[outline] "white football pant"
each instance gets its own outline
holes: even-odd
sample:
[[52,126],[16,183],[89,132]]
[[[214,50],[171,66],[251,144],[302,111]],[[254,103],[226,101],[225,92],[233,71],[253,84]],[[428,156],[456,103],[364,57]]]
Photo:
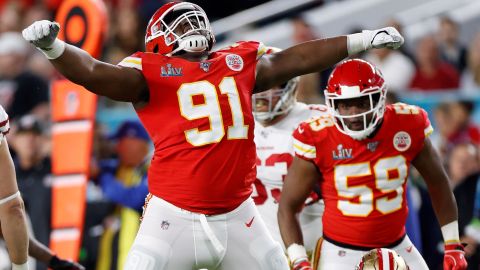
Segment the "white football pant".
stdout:
[[209,216],[184,210],[173,205],[157,197],[152,196],[145,211],[140,228],[126,261],[124,270],[190,270],[194,269],[251,270],[289,270],[288,263],[280,245],[274,241],[270,235],[251,198],[229,213]]

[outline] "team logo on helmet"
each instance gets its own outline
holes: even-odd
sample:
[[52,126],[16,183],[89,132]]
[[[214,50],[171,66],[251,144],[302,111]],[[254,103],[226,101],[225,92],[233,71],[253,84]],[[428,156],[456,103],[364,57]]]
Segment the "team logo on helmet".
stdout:
[[411,145],[411,139],[410,135],[406,132],[402,131],[395,133],[393,140],[393,144],[395,149],[401,152],[403,152],[409,149]]
[[239,55],[234,54],[230,54],[225,57],[226,62],[227,65],[231,70],[236,71],[241,71],[243,68],[243,60]]

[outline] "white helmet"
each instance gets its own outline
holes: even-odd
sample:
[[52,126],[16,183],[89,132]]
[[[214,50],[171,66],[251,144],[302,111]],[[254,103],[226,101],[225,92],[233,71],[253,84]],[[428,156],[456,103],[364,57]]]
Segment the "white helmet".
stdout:
[[[273,88],[264,92],[258,93],[252,95],[253,114],[255,119],[260,122],[268,122],[272,120],[277,116],[287,114],[293,107],[296,101],[297,86],[299,82],[300,78],[296,77],[291,79],[277,88]],[[257,102],[266,102],[268,107],[267,111],[257,111],[256,106]],[[281,51],[281,49],[273,47],[268,47],[265,54],[269,54]],[[276,99],[278,96],[278,100]]]
[[371,250],[363,256],[359,264],[355,268],[355,270],[410,270],[404,259],[393,250],[385,248],[377,248]]

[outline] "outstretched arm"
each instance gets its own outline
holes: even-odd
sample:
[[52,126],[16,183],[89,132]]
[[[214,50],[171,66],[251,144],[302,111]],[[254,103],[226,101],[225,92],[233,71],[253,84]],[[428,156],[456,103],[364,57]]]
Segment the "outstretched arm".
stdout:
[[13,269],[27,269],[28,236],[25,215],[23,200],[21,199],[16,182],[15,172],[13,162],[11,158],[6,140],[0,135],[0,223],[4,234],[4,238],[9,252],[10,259],[14,265]]
[[395,28],[389,27],[371,31],[366,30],[361,33],[324,39],[315,40],[299,44],[279,52],[262,57],[257,65],[257,70],[255,92],[260,92],[285,82],[294,77],[314,72],[318,72],[332,66],[348,56],[373,48],[383,48],[385,47],[395,49],[401,46],[404,42],[403,38]]
[[284,243],[287,248],[287,252],[293,269],[304,269],[301,267],[307,267],[308,259],[306,252],[303,246],[303,238],[299,222],[297,218],[297,214],[301,209],[305,201],[310,194],[315,183],[320,178],[320,174],[313,162],[308,161],[295,157],[289,169],[283,185],[282,194],[280,200],[278,212],[278,219],[281,235]]
[[448,177],[441,163],[439,155],[433,147],[429,138],[426,137],[424,147],[412,162],[412,163],[425,180],[436,216],[440,224],[445,244],[444,270],[461,270],[466,269],[467,263],[464,256],[463,247],[460,243],[458,228],[458,217],[456,201],[452,191],[449,185]]
[[114,65],[99,61],[95,59],[86,52],[74,46],[68,44],[56,38],[60,28],[58,24],[44,20],[35,22],[24,30],[22,33],[25,39],[34,45],[45,54],[60,73],[73,82],[83,86],[88,90],[96,94],[106,96],[112,99],[120,101],[139,102],[144,98],[147,88],[146,82],[141,72],[131,68]]
[[[30,235],[29,242],[28,251],[28,255],[43,263],[53,270],[86,270],[83,266],[77,263],[71,261],[65,260],[59,258],[47,247],[41,243],[31,236]],[[0,239],[3,239],[3,234],[0,226]]]

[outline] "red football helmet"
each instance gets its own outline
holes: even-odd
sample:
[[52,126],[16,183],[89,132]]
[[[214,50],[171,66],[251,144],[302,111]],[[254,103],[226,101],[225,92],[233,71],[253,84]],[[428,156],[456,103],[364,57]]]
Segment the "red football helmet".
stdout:
[[[374,131],[376,126],[380,122],[383,117],[385,109],[386,89],[386,85],[382,74],[375,66],[366,61],[359,59],[351,59],[343,62],[336,66],[329,78],[327,87],[325,91],[326,104],[330,111],[336,118],[335,124],[338,130],[343,133],[350,136],[355,139],[360,140],[364,139]],[[361,98],[362,97],[369,96],[370,106],[370,110],[359,114],[351,115],[341,115],[338,110],[336,102],[340,100]],[[357,118],[363,117],[363,130],[350,130],[345,123],[345,119]],[[367,122],[367,115],[373,114],[371,119]]]
[[385,248],[377,248],[371,250],[363,256],[359,264],[355,268],[355,270],[410,270],[404,259],[393,250]]
[[[275,88],[262,92],[252,95],[253,114],[255,119],[260,122],[267,123],[273,120],[275,117],[286,114],[292,109],[296,101],[297,86],[299,82],[300,78],[298,77],[294,77],[285,83]],[[269,108],[265,111],[258,111],[256,107],[257,103],[263,103],[265,102]],[[281,49],[274,47],[267,47],[265,54],[270,54],[275,53],[281,51]],[[277,101],[273,100],[278,97]]]
[[[208,51],[213,47],[215,40],[208,18],[202,8],[195,4],[187,2],[169,2],[158,9],[151,18],[146,29],[145,43],[147,52],[159,53],[165,55],[170,56],[181,51],[192,52],[201,52]],[[184,31],[184,28],[189,30]]]

